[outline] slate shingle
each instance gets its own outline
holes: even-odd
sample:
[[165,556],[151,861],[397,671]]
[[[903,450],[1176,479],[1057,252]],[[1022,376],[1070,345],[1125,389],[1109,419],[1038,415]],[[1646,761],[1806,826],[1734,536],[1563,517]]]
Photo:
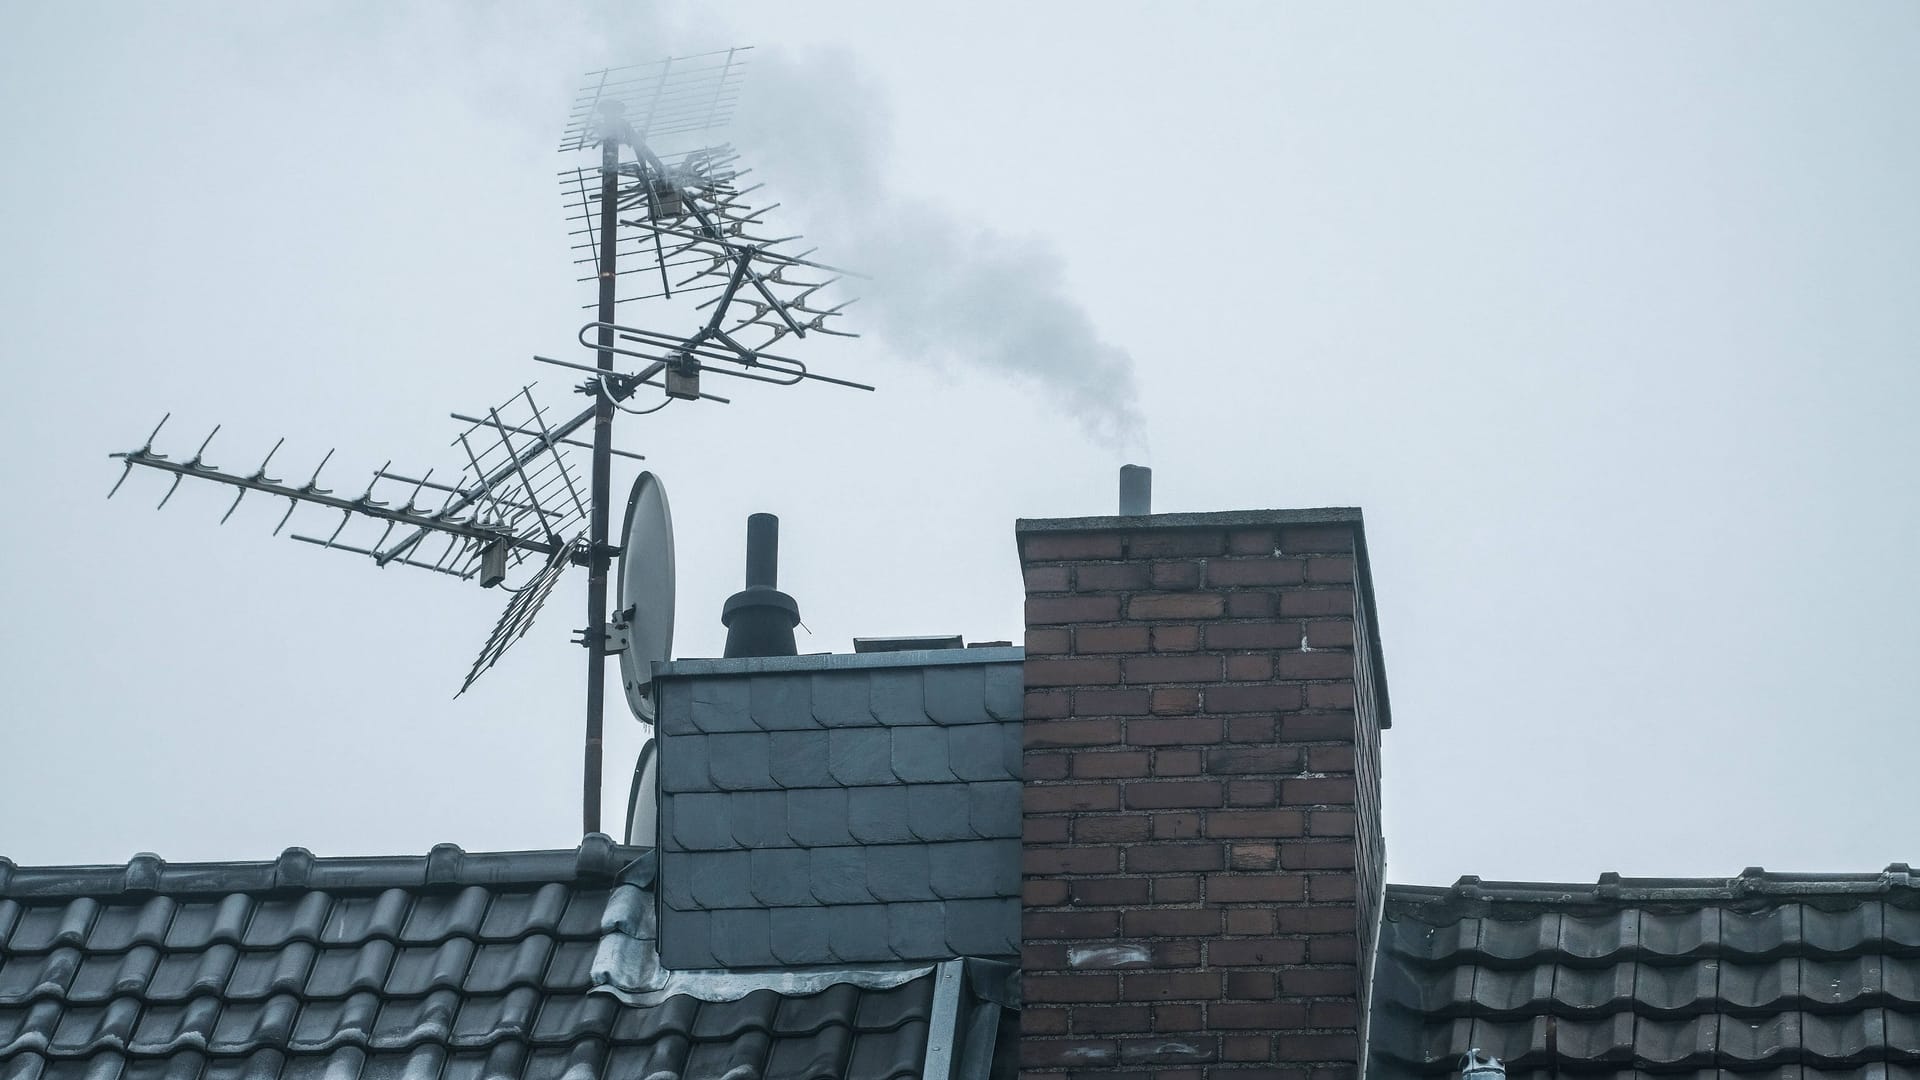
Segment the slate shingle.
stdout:
[[[1018,843],[981,846],[983,839],[1017,840],[1020,830],[1021,737],[1018,704],[1022,678],[1017,649],[976,656],[943,653],[782,659],[774,662],[696,661],[662,672],[662,713],[681,703],[695,715],[691,723],[661,719],[663,937],[676,964],[715,967],[723,960],[686,943],[712,940],[708,927],[677,922],[692,910],[730,911],[739,881],[734,853],[755,852],[746,884],[755,904],[784,909],[937,901],[947,895],[968,899],[1018,896]],[[828,917],[778,950],[781,963],[828,963],[898,958],[898,942],[885,909],[865,926],[872,941],[854,946],[859,925]],[[951,956],[945,924],[917,935],[925,960]],[[990,937],[1007,950],[1017,935],[1017,914],[1000,934],[963,934],[971,941]],[[803,877],[784,879],[801,861],[770,853],[806,849]],[[696,888],[709,862],[713,862],[713,884]],[[940,857],[941,847],[966,845],[951,857]],[[803,925],[799,914],[783,917],[787,926]],[[823,950],[803,960],[807,946]]]
[[936,725],[973,725],[989,723],[995,720],[986,707],[987,668],[982,665],[944,665],[926,668],[923,675],[924,709],[928,718]]
[[958,780],[949,764],[947,731],[939,727],[920,725],[894,727],[890,732],[893,777],[907,784],[951,784]]
[[883,668],[872,671],[867,678],[871,721],[883,725],[922,725],[928,722],[924,675],[920,669]]
[[907,827],[914,838],[927,842],[928,849],[937,850],[951,842],[971,841],[977,838],[972,821],[972,799],[968,784],[912,784],[906,787]]
[[848,808],[848,833],[853,842],[866,845],[879,845],[908,843],[916,840],[909,826],[908,792],[904,786],[884,787],[850,787],[847,792]]
[[686,718],[694,730],[711,733],[742,732],[756,730],[751,715],[749,687],[744,679],[707,680],[690,684]]
[[837,728],[828,732],[829,771],[836,784],[849,788],[897,783],[898,777],[893,768],[892,740],[887,729],[869,728]]
[[[793,843],[805,847],[827,847],[846,844],[850,840],[849,797],[847,790],[835,787],[830,788],[788,791],[786,795],[788,831]],[[663,858],[663,863],[673,860]]]

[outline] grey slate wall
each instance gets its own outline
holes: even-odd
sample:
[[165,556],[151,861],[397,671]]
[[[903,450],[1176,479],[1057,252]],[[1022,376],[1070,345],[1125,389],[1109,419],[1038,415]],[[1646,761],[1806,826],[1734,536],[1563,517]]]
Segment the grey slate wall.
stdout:
[[661,959],[671,968],[790,966],[1017,955],[1019,937],[1022,649],[998,648],[853,655],[679,661],[660,668],[659,744]]

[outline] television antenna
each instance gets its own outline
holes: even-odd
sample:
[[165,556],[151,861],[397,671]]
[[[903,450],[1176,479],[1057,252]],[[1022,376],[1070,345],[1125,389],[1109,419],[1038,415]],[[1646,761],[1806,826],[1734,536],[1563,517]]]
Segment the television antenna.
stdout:
[[[590,376],[576,387],[592,404],[564,419],[538,402],[531,385],[482,413],[457,414],[455,472],[401,472],[383,464],[352,497],[320,485],[329,450],[303,484],[267,476],[281,439],[252,472],[224,470],[205,458],[218,426],[183,460],[153,451],[166,416],[139,448],[110,455],[124,464],[114,494],[137,466],[172,475],[161,508],[187,477],[235,488],[223,524],[249,493],[288,501],[274,534],[282,532],[298,511],[322,511],[325,528],[291,533],[295,539],[370,558],[377,566],[401,565],[431,570],[514,594],[461,685],[462,694],[524,634],[568,567],[588,567],[586,627],[576,638],[587,650],[583,831],[599,831],[606,657],[620,654],[630,707],[643,722],[652,720],[651,662],[668,658],[672,628],[672,546],[664,489],[651,473],[641,473],[629,498],[621,546],[609,542],[612,457],[642,458],[613,444],[615,416],[652,413],[678,401],[729,401],[701,388],[704,373],[784,386],[813,381],[871,391],[873,386],[815,373],[798,357],[766,351],[774,343],[813,335],[854,336],[837,325],[850,300],[832,302],[829,290],[850,273],[813,259],[797,235],[775,235],[765,219],[778,204],[755,205],[736,151],[713,137],[732,115],[750,49],[738,48],[590,72],[572,104],[559,150],[600,159],[560,173],[575,264],[594,285],[593,318],[575,334],[593,363],[538,356],[534,360]],[[625,324],[615,318],[621,304],[683,298],[705,318],[691,333]],[[609,568],[621,558],[621,606],[616,619],[608,619]],[[592,455],[584,479],[571,459],[576,449]]]

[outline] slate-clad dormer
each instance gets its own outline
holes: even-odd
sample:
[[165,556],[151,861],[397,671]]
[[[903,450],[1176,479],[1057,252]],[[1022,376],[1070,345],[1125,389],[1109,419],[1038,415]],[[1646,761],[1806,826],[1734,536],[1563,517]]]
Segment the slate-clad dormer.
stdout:
[[977,648],[679,661],[657,668],[661,958],[669,968],[738,968],[935,960],[964,956],[1012,959],[1019,951],[1023,649]]

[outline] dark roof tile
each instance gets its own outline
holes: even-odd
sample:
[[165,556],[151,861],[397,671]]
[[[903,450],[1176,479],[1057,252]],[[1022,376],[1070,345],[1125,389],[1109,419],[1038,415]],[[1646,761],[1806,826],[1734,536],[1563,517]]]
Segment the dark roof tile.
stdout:
[[236,1000],[257,1000],[281,993],[299,993],[303,991],[317,954],[317,948],[309,942],[290,942],[278,950],[243,951],[225,989],[225,997]]
[[1896,950],[1906,953],[1920,953],[1920,908],[1884,905],[1882,919],[1882,932],[1890,950]]
[[1674,1076],[1717,1068],[1752,1076],[1770,1070],[1822,1080],[1911,1052],[1913,1017],[1920,1014],[1920,952],[1894,937],[1920,907],[1920,885],[1903,866],[1878,875],[1774,875],[1754,870],[1733,879],[1604,879],[1595,887],[1463,881],[1451,890],[1389,887],[1371,1027],[1383,1077],[1451,1075],[1459,1054],[1473,1045],[1506,1060],[1512,1080],[1555,1074],[1627,1077],[1636,1067]]
[[436,990],[460,988],[475,956],[476,946],[471,938],[452,938],[438,946],[411,946],[399,950],[385,985],[383,996],[419,996]]
[[[830,1026],[848,1028],[857,1020],[857,1010],[861,992],[850,984],[839,984],[809,997],[790,997],[783,1000],[772,1022],[771,1030],[783,1036],[810,1035],[824,1031]],[[899,990],[887,991],[888,996],[899,995]]]
[[806,1039],[782,1039],[777,1042],[768,1060],[764,1076],[805,1080],[843,1075],[855,1038],[854,1031],[842,1025],[833,1025]]
[[481,926],[480,937],[487,941],[513,940],[532,932],[553,933],[557,930],[569,899],[570,890],[564,883],[548,882],[531,891],[520,889],[506,890],[496,893],[489,905],[486,917]]
[[[164,1002],[183,1001],[189,998],[196,981],[196,975],[205,961],[205,957],[193,952],[163,953],[145,989],[147,1000]],[[224,986],[224,974],[215,985]]]
[[691,1036],[696,1040],[729,1042],[751,1033],[766,1033],[771,1031],[780,996],[769,990],[757,990],[732,1003],[732,1007],[724,1009],[706,1008],[699,1011],[690,1029]]
[[913,1047],[925,1045],[929,1026],[925,1020],[911,1020],[885,1038],[866,1035],[856,1038],[846,1069],[847,1075],[860,1077],[864,1080],[896,1080],[920,1075],[923,1059],[912,1051]]
[[677,1038],[684,1041],[692,1031],[702,1003],[690,996],[681,995],[670,998],[656,1006],[645,1009],[627,1010],[616,1017],[612,1031],[613,1038],[621,1041],[642,1042]]
[[308,1052],[323,1050],[342,1043],[366,1044],[370,1039],[380,1011],[380,999],[372,992],[363,991],[337,1001],[309,1001],[303,1009],[289,1044],[290,1049]]
[[100,905],[94,899],[82,897],[58,906],[35,907],[27,911],[17,921],[6,945],[10,952],[46,952],[62,946],[79,946],[86,940],[93,917]]
[[[171,896],[154,896],[137,905],[115,905],[109,917],[98,919],[86,944],[90,952],[114,952],[123,951],[137,944],[160,945],[164,940],[178,904]],[[0,921],[0,940],[4,940],[4,924]],[[0,902],[0,908],[4,908],[6,902]]]
[[[394,886],[371,896],[344,898],[334,904],[320,938],[323,944],[356,943],[373,938],[397,941],[408,913],[411,897],[406,890]],[[236,895],[228,900],[246,900],[245,895]],[[221,940],[217,927],[215,935],[211,940]]]
[[479,885],[471,885],[450,896],[423,897],[414,907],[401,932],[400,940],[409,944],[437,943],[454,937],[474,938],[479,934],[492,896],[488,889]]
[[204,996],[180,1005],[147,1005],[128,1043],[127,1050],[141,1055],[166,1055],[188,1048],[205,1049],[211,1037],[221,1009],[221,1002],[216,997]]
[[542,984],[546,989],[577,989],[584,990],[591,985],[589,975],[591,962],[597,947],[597,940],[556,942]]
[[524,1039],[530,1034],[540,1001],[538,991],[522,985],[505,994],[474,996],[464,999],[454,1019],[451,1030],[451,1040],[456,1046],[480,1046],[506,1039]]
[[1649,1014],[1697,1013],[1709,1007],[1722,990],[1721,961],[1704,960],[1697,963],[1679,965],[1657,964],[1633,964],[1634,982],[1627,987],[1620,1003],[1622,1007],[1637,1007]]
[[470,994],[497,994],[512,988],[537,987],[541,984],[553,951],[554,939],[546,934],[531,934],[517,942],[492,943],[479,945],[467,972],[463,989]]
[[229,1002],[222,1009],[207,1043],[208,1052],[219,1054],[242,1054],[261,1045],[285,1045],[296,1028],[300,1002],[289,995],[257,1002]]
[[72,982],[84,956],[79,950],[68,948],[45,954],[0,954],[0,1004],[15,1004],[27,1002],[39,997],[61,995]]

